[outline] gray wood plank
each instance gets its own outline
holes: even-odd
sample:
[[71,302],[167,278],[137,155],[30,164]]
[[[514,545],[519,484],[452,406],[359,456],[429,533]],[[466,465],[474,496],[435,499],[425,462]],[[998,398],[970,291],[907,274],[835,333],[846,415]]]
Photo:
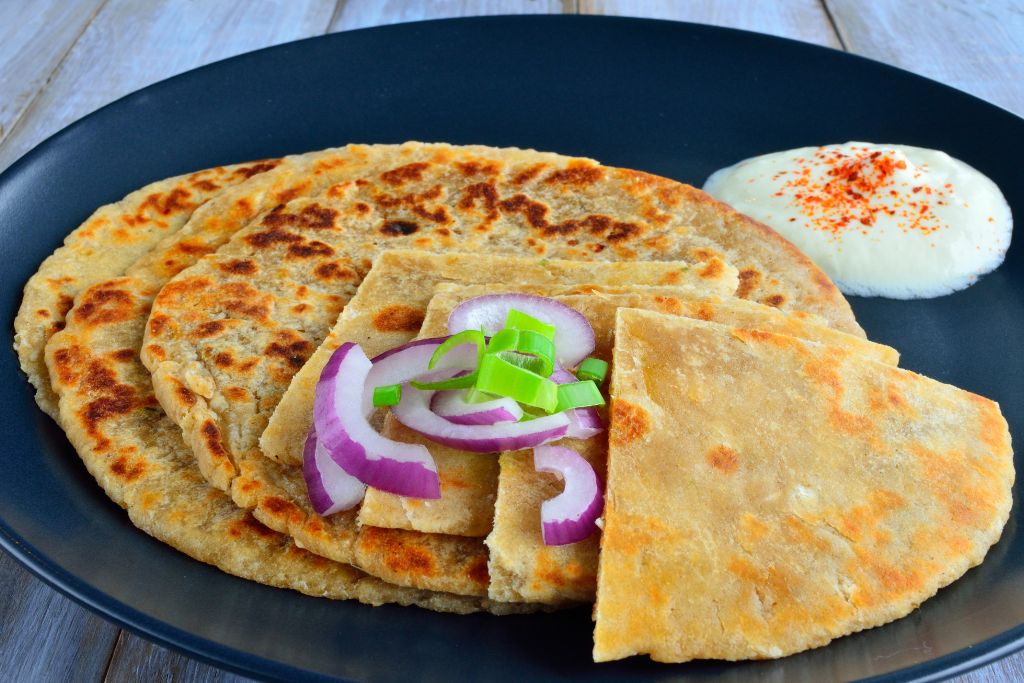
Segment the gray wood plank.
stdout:
[[330,31],[348,30],[404,22],[431,19],[507,14],[545,14],[572,13],[575,8],[575,0],[432,0],[428,2],[411,2],[407,0],[342,0],[331,26]]
[[749,30],[837,48],[840,44],[826,12],[818,0],[776,0],[769,2],[758,0],[735,0],[731,2],[715,0],[579,0],[580,14],[600,14],[676,20]]
[[2,141],[45,86],[47,80],[67,54],[105,0],[83,0],[69,4],[63,0],[37,0],[33,2],[8,1],[0,3],[0,141]]
[[89,612],[39,581],[5,553],[0,552],[0,593],[5,597],[0,602],[0,681],[95,681],[102,678],[120,629]]
[[824,0],[849,51],[909,70],[971,93],[1024,116],[1024,87],[1020,84],[1024,65],[1024,4],[1019,0],[937,0],[933,2],[908,2],[900,0],[883,0],[865,3],[860,0]]
[[1010,683],[1024,680],[1024,656],[1016,654],[990,665],[961,676],[950,679],[950,683]]
[[104,683],[119,683],[154,682],[158,681],[186,683],[249,683],[251,679],[230,673],[161,647],[126,631],[122,631],[105,677]]
[[[44,138],[75,120],[123,95],[162,79],[213,61],[266,46],[322,33],[328,25],[336,7],[335,0],[291,0],[287,2],[220,0],[186,3],[175,0],[109,0],[94,17],[28,110],[23,114],[0,145],[0,171]],[[38,49],[33,40],[32,50]]]

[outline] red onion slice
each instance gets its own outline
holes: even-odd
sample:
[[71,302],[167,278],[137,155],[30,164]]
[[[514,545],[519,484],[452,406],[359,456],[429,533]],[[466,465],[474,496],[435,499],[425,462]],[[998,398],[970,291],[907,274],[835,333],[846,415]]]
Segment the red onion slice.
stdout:
[[555,326],[556,332],[554,341],[557,363],[564,367],[574,367],[592,353],[595,347],[595,337],[592,327],[584,316],[574,309],[552,299],[533,295],[512,293],[506,294],[486,295],[467,300],[455,308],[450,315],[448,322],[449,331],[453,334],[470,329],[482,329],[489,337],[503,328],[509,309],[515,309]]
[[[570,438],[585,440],[603,432],[605,428],[596,407],[585,407],[565,411],[570,421],[566,436]],[[578,381],[576,377],[562,368],[556,368],[550,377],[551,380],[558,384],[572,383]]]
[[515,422],[522,418],[524,412],[518,403],[511,398],[503,397],[478,403],[470,403],[466,401],[466,390],[454,390],[437,392],[430,403],[430,409],[436,414],[456,424],[471,425],[490,425],[503,422]]
[[332,458],[344,471],[375,488],[408,497],[435,499],[440,497],[440,481],[433,458],[424,446],[393,441],[378,434],[368,422],[364,399],[367,393],[372,394],[372,387],[367,381],[371,368],[371,362],[359,346],[349,342],[338,348],[327,363],[317,384],[314,406],[314,426],[319,439]]
[[363,410],[367,416],[373,411],[372,394],[375,387],[396,384],[402,384],[413,379],[419,379],[429,372],[434,372],[444,369],[456,369],[471,370],[475,368],[477,363],[477,348],[472,344],[466,344],[455,347],[440,360],[433,370],[428,370],[429,361],[435,351],[449,337],[440,337],[413,341],[385,352],[375,357],[372,361],[373,366],[367,377],[367,391],[363,400]]
[[429,439],[447,446],[473,452],[491,453],[529,448],[561,438],[565,435],[569,425],[569,418],[562,412],[524,422],[508,422],[489,425],[467,425],[455,424],[431,411],[430,404],[433,397],[437,392],[419,390],[409,385],[403,385],[402,398],[399,404],[392,407],[392,415],[406,427],[422,434]]
[[564,491],[557,496],[543,502],[541,508],[542,533],[545,545],[564,545],[587,539],[597,528],[596,522],[603,510],[604,500],[596,474],[590,464],[574,450],[558,446],[542,446],[534,449],[534,464],[537,471],[550,472],[560,476],[565,482]]
[[346,472],[332,459],[327,451],[317,438],[315,429],[311,428],[305,443],[303,454],[303,472],[310,500],[316,513],[323,516],[350,509],[362,501],[365,494],[366,485]]

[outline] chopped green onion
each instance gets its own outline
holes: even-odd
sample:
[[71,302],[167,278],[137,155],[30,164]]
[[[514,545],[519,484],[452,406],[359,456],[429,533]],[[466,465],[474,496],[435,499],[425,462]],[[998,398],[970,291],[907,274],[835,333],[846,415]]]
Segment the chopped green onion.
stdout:
[[506,329],[510,328],[517,329],[521,331],[532,331],[544,337],[553,342],[557,327],[547,323],[515,309],[510,309],[506,317],[505,326]]
[[602,405],[606,402],[596,384],[591,379],[580,382],[558,385],[557,390],[557,397],[556,412],[578,408]]
[[550,376],[554,368],[554,344],[546,337],[531,330],[520,330],[512,328],[506,328],[493,335],[487,347],[487,354],[501,354],[503,358],[519,366],[524,367],[544,377]]
[[502,351],[494,355],[513,365],[543,377],[543,372],[545,368],[545,364],[543,360],[526,354],[522,354],[511,351]]
[[581,381],[592,380],[599,386],[603,384],[607,374],[608,366],[607,362],[597,358],[590,357],[586,359],[579,365],[576,375]]
[[476,380],[476,388],[481,391],[511,398],[526,405],[540,408],[548,412],[553,412],[557,404],[558,385],[548,379],[506,360],[503,354],[486,354],[480,363],[479,374]]
[[428,364],[428,369],[433,369],[440,360],[443,357],[454,348],[466,344],[472,343],[476,345],[478,350],[478,361],[482,357],[485,347],[485,338],[483,332],[476,330],[465,330],[450,337],[439,346],[434,352]]
[[487,348],[487,353],[496,353],[502,351],[515,350],[519,340],[519,330],[510,328],[506,328],[499,331],[493,335],[488,343]]
[[470,404],[481,403],[493,400],[498,397],[479,390],[475,386],[468,389],[465,396],[465,401]]
[[477,368],[467,374],[440,381],[428,382],[411,381],[411,385],[420,390],[444,390],[474,387],[479,369],[479,362],[483,355],[486,347],[486,340],[484,334],[478,330],[466,330],[450,337],[435,350],[428,364],[428,369],[433,369],[440,360],[453,349],[464,344],[475,344],[477,348]]
[[472,387],[476,384],[478,370],[475,370],[471,373],[457,376],[449,379],[430,382],[422,382],[415,380],[409,382],[416,389],[428,391],[439,391]]
[[527,406],[523,408],[523,415],[518,422],[525,422],[547,416],[549,413]]
[[373,393],[373,405],[376,407],[381,407],[397,405],[401,400],[402,392],[401,385],[395,384],[376,387]]

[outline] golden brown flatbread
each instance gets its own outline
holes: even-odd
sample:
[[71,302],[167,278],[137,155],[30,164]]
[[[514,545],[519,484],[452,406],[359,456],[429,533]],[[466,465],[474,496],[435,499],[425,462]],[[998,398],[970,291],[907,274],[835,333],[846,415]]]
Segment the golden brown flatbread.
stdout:
[[[380,166],[357,180],[335,184],[318,197],[297,199],[272,211],[166,285],[155,301],[142,358],[152,373],[158,399],[194,449],[204,475],[217,486],[227,491],[239,457],[258,452],[259,438],[292,377],[321,342],[366,273],[372,259],[386,248],[406,247],[446,254],[455,249],[480,253],[606,261],[659,259],[700,261],[713,269],[715,260],[733,262],[740,271],[742,295],[788,309],[806,310],[824,316],[833,326],[862,334],[845,301],[831,282],[806,257],[770,229],[738,214],[693,187],[634,171],[604,167],[591,160],[513,149],[466,148],[412,143],[403,146],[401,162]],[[183,404],[177,389],[184,385],[195,397],[194,403]],[[231,396],[244,394],[260,400],[236,401]]]
[[[421,503],[373,490],[374,517],[380,525],[428,531],[443,527],[449,534],[492,529],[486,540],[490,553],[490,596],[497,600],[540,602],[551,604],[593,600],[596,588],[597,562],[597,537],[570,546],[545,547],[540,534],[540,503],[557,494],[560,486],[553,475],[534,471],[531,452],[502,453],[496,494],[492,492],[491,463],[474,454],[441,447],[401,429],[390,432],[393,439],[421,442],[434,454],[442,480],[450,475],[461,483],[424,511]],[[611,361],[616,311],[621,307],[638,308],[780,332],[839,345],[864,356],[895,365],[899,356],[894,349],[828,328],[807,313],[788,314],[750,301],[704,294],[696,288],[653,286],[602,287],[594,285],[574,288],[533,285],[504,288],[531,293],[544,293],[584,314],[596,332],[595,356]],[[424,326],[429,331],[442,324],[453,308],[464,300],[495,291],[492,286],[445,283],[436,286]],[[586,442],[566,438],[558,444],[579,451],[603,477],[606,453],[604,436]],[[368,516],[365,507],[360,519]]]
[[[463,285],[444,283],[437,286],[423,325],[422,335],[435,336],[445,333],[447,318],[453,308],[466,299],[499,291],[545,292],[557,300],[583,313],[591,323],[597,336],[596,356],[610,359],[616,310],[620,307],[634,307],[739,324],[750,324],[765,329],[799,335],[812,340],[824,339],[886,362],[895,363],[899,357],[894,349],[816,324],[805,315],[790,316],[771,307],[752,302],[713,296],[705,298],[700,290],[680,287],[610,287],[607,292],[599,285],[588,286],[585,294],[561,294],[561,289],[552,285],[505,285],[498,289],[491,285]],[[442,492],[442,498],[429,504],[372,489],[368,492],[358,519],[365,524],[435,533],[474,536],[485,536],[492,527],[493,502],[496,496],[494,463],[475,454],[445,447],[415,435],[401,427],[389,424],[385,432],[392,438],[423,444],[433,455],[442,479],[450,475],[459,485]]]
[[[114,501],[126,508],[133,522],[143,530],[195,558],[242,577],[319,596],[356,599],[373,604],[393,602],[462,613],[483,610],[499,613],[527,611],[534,608],[389,585],[350,566],[330,561],[301,549],[287,536],[271,530],[206,483],[196,467],[193,453],[182,441],[180,430],[162,411],[154,398],[149,374],[137,358],[153,297],[167,278],[225,240],[263,202],[280,202],[280,193],[296,192],[350,171],[368,151],[362,148],[319,154],[315,168],[303,171],[300,177],[278,170],[270,181],[229,190],[213,202],[232,197],[225,211],[211,215],[205,206],[196,211],[189,223],[128,269],[124,276],[98,283],[81,292],[63,330],[53,335],[46,349],[46,358],[59,401],[61,422],[90,472]],[[387,153],[378,148],[369,153]]]
[[[232,482],[232,497],[239,506],[252,510],[255,517],[273,529],[291,535],[301,546],[335,561],[353,563],[372,574],[401,585],[475,596],[487,596],[487,552],[481,538],[490,530],[498,468],[496,456],[483,456],[468,469],[464,482],[456,465],[445,469],[441,485],[449,494],[439,515],[431,515],[428,502],[403,499],[371,490],[364,504],[400,521],[375,529],[372,515],[360,535],[354,510],[322,518],[314,513],[307,497],[299,460],[296,464],[277,463],[259,454],[238,458],[239,475]],[[420,328],[435,282],[525,281],[546,286],[591,289],[598,286],[625,287],[627,283],[693,282],[714,291],[726,292],[736,288],[736,271],[723,264],[712,271],[684,263],[593,263],[463,254],[440,255],[411,251],[395,251],[382,253],[327,339],[295,377],[263,437],[264,450],[285,460],[296,459],[295,442],[301,444],[310,425],[315,382],[330,355],[343,341],[358,341],[370,357],[411,340]],[[453,535],[409,533],[405,508],[461,528],[476,529],[476,533]],[[395,423],[386,428],[394,438],[413,441],[421,438]],[[390,549],[386,555],[373,552],[381,546]],[[442,326],[426,334],[443,334]]]
[[901,617],[980,561],[999,536],[1009,514],[1014,473],[1008,428],[996,404],[982,397],[838,348],[782,335],[642,311],[619,310],[613,374],[609,464],[597,594],[594,659],[600,662],[645,653],[658,660],[775,658],[824,644],[837,637]]
[[78,294],[91,285],[122,274],[131,264],[151,250],[163,239],[182,228],[198,208],[229,189],[280,166],[285,160],[270,159],[231,166],[217,167],[152,183],[111,204],[99,208],[80,226],[65,238],[63,245],[42,263],[39,270],[26,284],[22,302],[15,320],[15,346],[21,366],[36,390],[36,402],[51,417],[57,418],[57,399],[50,386],[44,358],[44,346],[51,336],[64,327],[66,315]]
[[[730,296],[738,286],[737,270],[715,259],[702,265],[681,261],[615,262],[587,262],[455,252],[442,255],[419,251],[396,249],[383,252],[377,259],[355,297],[350,301],[327,337],[293,378],[260,439],[259,448],[267,456],[284,463],[301,465],[303,444],[312,419],[312,401],[316,383],[331,354],[345,341],[358,342],[370,358],[412,340],[420,331],[435,285],[446,282],[468,284],[490,282],[533,286],[542,290],[555,286],[585,288],[589,283],[603,288],[638,285],[690,286],[711,293]],[[444,328],[437,328],[438,335],[445,333]]]

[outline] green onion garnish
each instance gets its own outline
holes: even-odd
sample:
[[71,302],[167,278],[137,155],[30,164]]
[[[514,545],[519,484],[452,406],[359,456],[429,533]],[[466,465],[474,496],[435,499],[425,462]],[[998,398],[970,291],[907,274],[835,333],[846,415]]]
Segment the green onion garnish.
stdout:
[[550,413],[554,411],[557,404],[558,386],[552,381],[505,359],[503,354],[486,354],[480,363],[476,386],[478,390],[501,396],[508,397],[526,405],[540,408]]
[[[502,354],[505,359],[521,367],[525,367],[544,377],[550,376],[554,368],[554,360],[555,350],[553,342],[545,336],[531,330],[520,330],[512,328],[506,328],[494,334],[487,347],[487,354]],[[517,360],[509,354],[515,354],[519,356],[526,356],[529,360]]]
[[498,397],[491,394],[481,391],[474,386],[469,388],[466,393],[465,398],[466,403],[474,404],[475,403],[481,403],[493,400]]
[[433,369],[440,360],[442,358],[453,349],[462,345],[472,343],[476,345],[478,350],[478,359],[482,356],[485,348],[485,338],[483,332],[478,330],[466,330],[453,335],[440,345],[434,352],[428,364],[428,369]]
[[598,386],[602,385],[607,374],[608,366],[607,362],[597,358],[590,357],[584,360],[579,366],[576,375],[581,381],[592,380]]
[[510,309],[506,317],[505,326],[506,329],[511,328],[523,331],[530,331],[535,332],[553,342],[557,327],[547,323],[515,309]]
[[373,393],[373,406],[378,407],[393,406],[398,404],[401,400],[402,392],[401,385],[395,384],[376,387]]
[[558,385],[557,390],[557,401],[555,412],[578,408],[602,405],[606,402],[596,384],[591,379],[580,382]]
[[[478,330],[466,330],[453,335],[439,346],[433,354],[428,364],[428,369],[433,369],[440,360],[453,349],[459,346],[471,343],[477,345],[477,352],[478,364],[484,353],[486,340],[483,333]],[[414,380],[410,384],[419,390],[444,390],[473,387],[476,382],[478,369],[470,373],[444,380],[432,382],[421,382]]]

